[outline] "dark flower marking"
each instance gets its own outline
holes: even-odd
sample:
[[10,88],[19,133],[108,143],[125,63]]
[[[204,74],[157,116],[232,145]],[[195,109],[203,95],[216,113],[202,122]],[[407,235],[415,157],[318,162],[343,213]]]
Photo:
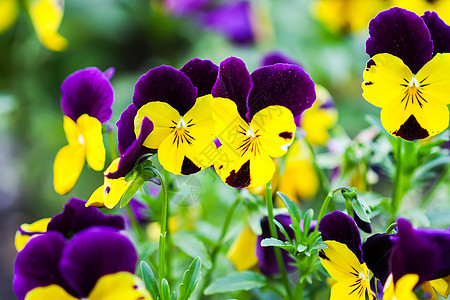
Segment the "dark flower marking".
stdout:
[[184,175],[188,175],[199,172],[202,169],[199,167],[194,163],[187,157],[185,156],[183,160],[183,162],[181,172]]
[[404,124],[400,126],[400,127],[397,131],[393,132],[393,134],[402,138],[406,140],[411,141],[418,139],[423,139],[429,136],[429,134],[427,130],[422,127],[421,126],[417,121],[413,114],[411,115]]
[[278,135],[282,138],[287,139],[291,139],[293,135],[293,133],[291,132],[282,132]]
[[240,169],[236,173],[234,169],[226,179],[226,183],[231,186],[237,188],[241,188],[245,187],[249,185],[251,180],[250,175],[250,160],[247,161],[247,162],[242,165]]

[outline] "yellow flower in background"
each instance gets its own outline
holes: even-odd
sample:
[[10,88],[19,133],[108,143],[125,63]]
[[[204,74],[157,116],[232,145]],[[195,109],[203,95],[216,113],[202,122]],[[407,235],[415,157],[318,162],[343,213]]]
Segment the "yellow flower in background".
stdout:
[[316,100],[311,108],[305,111],[301,117],[300,123],[306,134],[306,138],[311,145],[325,145],[330,137],[328,130],[336,124],[338,119],[338,113],[334,105],[332,97],[326,88],[320,85],[316,84]]
[[18,15],[18,5],[17,0],[0,0],[0,33],[4,32],[12,26],[16,20]]
[[21,251],[32,237],[37,236],[46,232],[48,223],[50,222],[51,218],[45,218],[34,222],[30,224],[25,223],[20,226],[15,235],[15,247],[18,252]]
[[413,291],[414,288],[419,280],[419,275],[415,274],[407,274],[401,277],[394,286],[393,277],[391,273],[386,281],[383,291],[384,291],[383,300],[417,300],[418,298]]
[[248,225],[242,231],[238,238],[234,241],[227,254],[227,258],[233,263],[237,270],[239,272],[250,269],[257,265],[258,261],[256,254],[256,244],[257,236]]
[[337,33],[342,32],[353,32],[367,27],[370,20],[377,15],[377,13],[385,9],[389,8],[388,2],[383,0],[319,0],[314,2],[312,7],[313,13],[316,17],[319,20],[330,30]]
[[446,23],[450,23],[450,1],[446,0],[436,0],[432,1],[426,0],[413,0],[415,1],[407,0],[392,0],[391,7],[398,7],[406,9],[415,13],[420,16],[424,14],[424,12],[429,11],[433,11],[437,13],[442,20]]

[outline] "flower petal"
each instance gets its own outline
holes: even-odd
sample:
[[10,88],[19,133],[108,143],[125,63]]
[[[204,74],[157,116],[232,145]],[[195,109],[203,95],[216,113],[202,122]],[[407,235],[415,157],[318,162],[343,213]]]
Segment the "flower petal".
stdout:
[[273,65],[278,63],[287,64],[292,64],[300,66],[301,65],[292,59],[286,56],[283,53],[275,51],[270,53],[269,53],[264,56],[261,63],[262,66],[266,66]]
[[168,137],[171,132],[174,131],[181,117],[177,110],[172,107],[168,103],[156,101],[157,102],[150,102],[141,107],[137,113],[134,122],[136,136],[139,136],[143,119],[146,117],[153,122],[154,128],[152,132],[147,137],[143,145],[148,148],[155,149],[159,148],[164,139]]
[[446,53],[450,52],[450,26],[446,25],[439,17],[435,12],[427,11],[422,17],[424,21],[430,32],[434,47],[433,52],[433,56],[439,53]]
[[112,300],[135,299],[148,300],[152,299],[140,278],[130,273],[126,272],[118,272],[120,273],[111,274],[103,276],[98,280],[88,298],[90,300],[101,300],[105,299]]
[[24,299],[27,292],[37,287],[42,287],[52,284],[56,284],[65,287],[64,281],[58,270],[58,264],[62,255],[63,250],[66,245],[64,237],[60,233],[50,232],[46,234],[38,236],[30,240],[24,249],[18,253],[15,263],[14,268],[13,289],[19,299]]
[[319,231],[321,232],[323,241],[333,240],[344,244],[354,253],[362,264],[361,237],[357,226],[354,220],[349,216],[339,211],[336,211],[329,214],[325,215],[323,219],[319,222]]
[[271,105],[279,105],[284,106],[291,110],[292,114],[296,117],[301,115],[303,111],[311,107],[316,98],[314,82],[310,78],[308,74],[302,70],[299,66],[286,64],[277,64],[275,65],[262,67],[254,71],[251,76],[254,86],[250,94],[248,102],[250,120],[257,112]]
[[[231,2],[225,2],[210,10],[203,14],[203,22],[205,27],[221,33],[234,42],[238,44],[246,44],[253,43],[255,39],[255,35],[253,31],[251,19],[251,6],[249,1],[233,1]],[[233,23],[229,21],[233,19]]]
[[121,156],[119,162],[117,171],[110,173],[104,175],[111,179],[117,179],[121,177],[125,177],[128,173],[132,171],[139,158],[143,153],[142,149],[144,141],[145,141],[149,134],[153,131],[154,127],[153,122],[151,122],[149,118],[145,117],[144,118],[140,127],[140,132],[138,137],[128,148]]
[[[331,287],[331,291],[330,300],[339,300],[343,299],[350,300],[366,300],[366,292],[363,285],[357,284],[355,285],[356,281],[353,279],[351,280],[340,281],[336,283]],[[375,299],[374,297],[370,297],[371,300]]]
[[83,297],[87,297],[89,293],[93,288],[98,279],[105,275],[116,273],[122,271],[133,273],[137,262],[137,255],[133,245],[125,236],[115,231],[100,227],[95,227],[81,232],[74,236],[72,240],[67,245],[63,252],[59,266],[60,273],[69,285]]
[[430,60],[433,52],[433,44],[430,33],[422,18],[411,12],[400,8],[395,7],[380,13],[369,23],[369,32],[370,36],[366,43],[366,51],[371,57],[380,53],[388,53],[398,57],[409,67],[414,74],[418,72],[421,67]]
[[21,224],[15,235],[15,247],[18,252],[22,250],[31,238],[39,235],[46,232],[48,224],[52,218],[44,218],[29,224]]
[[76,182],[83,168],[85,159],[85,147],[82,145],[67,145],[60,149],[56,156],[54,163],[53,169],[54,173],[54,179],[53,183],[56,192],[62,195],[68,193],[72,189]]
[[186,74],[190,79],[193,84],[198,90],[197,94],[197,98],[203,96],[210,94],[213,87],[216,81],[218,74],[218,66],[208,60],[203,60],[196,58],[191,60],[182,67],[180,71]]
[[104,166],[106,153],[105,148],[103,142],[102,130],[102,126],[99,120],[93,117],[88,116],[87,114],[84,114],[78,118],[77,123],[78,126],[86,147],[86,158],[88,163],[93,169],[97,171],[101,171]]
[[229,57],[220,63],[218,77],[216,82],[212,90],[212,94],[214,97],[218,97],[230,99],[236,103],[238,112],[242,119],[247,120],[247,115],[248,105],[247,103],[250,92],[253,86],[252,79],[245,64],[241,59],[234,57]]
[[362,85],[363,93],[363,97],[370,103],[378,107],[384,107],[395,101],[400,102],[405,93],[405,84],[409,84],[413,75],[409,69],[400,58],[387,53],[377,54],[370,59],[367,63],[366,68],[363,74],[364,78],[364,81]]
[[27,294],[25,300],[46,300],[50,299],[67,300],[76,300],[78,299],[74,297],[68,293],[61,287],[57,285],[53,284],[45,287],[39,287],[35,288],[29,292]]
[[244,271],[249,269],[253,267],[258,263],[258,259],[255,252],[256,250],[257,237],[255,233],[251,229],[248,225],[242,231],[238,238],[234,241],[227,254],[227,256],[234,265],[238,272]]
[[328,247],[319,251],[319,256],[323,266],[334,280],[341,281],[356,280],[361,272],[364,272],[360,262],[353,252],[347,247],[347,245],[334,240],[325,240],[324,242]]
[[429,61],[417,74],[416,78],[419,83],[420,87],[422,87],[421,92],[423,93],[423,97],[428,101],[441,102],[446,105],[450,104],[450,53],[445,53],[443,54],[439,53]]
[[86,201],[72,197],[64,206],[63,211],[52,218],[48,225],[48,231],[57,231],[63,234],[67,238],[69,238],[76,233],[93,226],[104,226],[114,228],[118,230],[123,230],[125,227],[123,217],[116,215],[106,215],[94,207],[85,207]]
[[285,155],[289,146],[292,144],[295,134],[296,127],[293,116],[290,110],[283,106],[273,105],[274,106],[269,106],[257,112],[253,117],[250,125],[265,151],[272,157],[279,157]]
[[61,106],[64,114],[68,116],[75,122],[81,115],[86,114],[97,119],[102,123],[106,122],[111,118],[112,114],[111,106],[114,99],[114,92],[110,82],[104,73],[94,66],[86,69],[79,70],[68,76],[64,81],[61,87],[62,96],[61,101]]
[[391,235],[387,234],[375,234],[370,236],[362,246],[363,258],[369,268],[380,281],[384,285],[390,273],[389,263],[389,259],[393,245],[390,239]]
[[[161,101],[167,103],[176,110],[182,116],[194,105],[197,94],[197,89],[192,83],[188,76],[187,76],[182,72],[170,66],[161,66],[150,70],[145,74],[140,77],[135,86],[133,98],[133,104],[139,109],[147,103],[155,101]],[[150,119],[155,122],[151,117]]]
[[116,124],[118,128],[118,149],[121,156],[136,139],[134,127],[134,120],[138,110],[134,104],[130,104],[122,113],[119,119]]

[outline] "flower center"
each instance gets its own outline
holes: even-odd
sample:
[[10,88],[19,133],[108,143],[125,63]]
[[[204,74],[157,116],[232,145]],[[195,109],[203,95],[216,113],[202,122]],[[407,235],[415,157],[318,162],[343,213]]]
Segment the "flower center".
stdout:
[[416,88],[416,89],[420,87],[415,75],[414,74],[409,84],[409,87],[412,88]]
[[255,135],[250,125],[249,128],[246,134],[246,136],[249,136],[253,138],[255,137]]
[[180,117],[180,119],[177,125],[177,129],[180,129],[182,126],[182,128],[186,128],[187,126],[186,122],[183,120],[183,117]]

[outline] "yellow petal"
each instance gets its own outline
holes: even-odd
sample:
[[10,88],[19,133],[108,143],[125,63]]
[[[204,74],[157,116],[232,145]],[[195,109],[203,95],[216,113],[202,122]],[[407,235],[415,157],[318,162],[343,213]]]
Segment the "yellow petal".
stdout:
[[77,123],[83,140],[86,147],[86,156],[88,164],[96,171],[101,171],[104,167],[106,151],[103,142],[102,131],[102,127],[101,122],[97,119],[86,114],[84,114],[78,118]]
[[18,9],[17,0],[0,0],[0,33],[4,32],[5,31],[16,21],[18,14]]
[[[20,229],[16,232],[15,237],[15,247],[17,251],[21,251],[25,246],[28,241],[32,238],[39,235],[39,233],[45,233],[47,230],[47,226],[51,219],[52,218],[44,218],[29,224],[24,224],[20,225]],[[32,235],[26,234],[26,233],[30,233]]]
[[[365,286],[360,284],[356,284],[355,280],[346,280],[344,281],[340,281],[334,284],[331,289],[331,295],[330,300],[343,300],[341,299],[350,300],[366,300],[366,290]],[[374,297],[369,299],[375,299]]]
[[431,284],[430,281],[426,281],[420,284],[421,289],[422,287],[423,292],[428,294],[430,296],[426,299],[429,300],[439,300],[439,298],[436,293]]
[[168,171],[177,175],[189,175],[200,171],[207,167],[211,166],[213,162],[205,153],[210,149],[214,148],[214,152],[216,148],[214,142],[214,125],[212,117],[211,106],[212,95],[208,95],[197,99],[195,105],[181,118],[177,122],[177,126],[163,141],[159,146],[158,151],[158,159],[162,166]]
[[364,78],[364,81],[362,85],[363,91],[363,97],[372,104],[378,107],[384,107],[392,102],[400,102],[404,96],[405,84],[408,84],[413,75],[409,68],[405,65],[401,59],[388,53],[374,55],[368,62],[366,68],[363,74]]
[[64,1],[58,0],[32,0],[29,7],[29,13],[37,35],[43,45],[49,49],[55,51],[62,51],[66,49],[68,41],[57,32],[61,23],[64,10]]
[[70,145],[79,145],[83,142],[84,144],[84,142],[77,124],[69,117],[68,116],[64,116],[64,120],[63,125],[66,137],[69,144]]
[[291,111],[284,106],[272,105],[274,106],[269,106],[261,110],[254,115],[250,124],[255,136],[257,137],[261,144],[261,145],[270,156],[275,157],[279,157],[283,155],[287,152],[288,147],[292,144],[295,133],[296,125]]
[[53,284],[45,287],[38,287],[33,289],[26,294],[25,300],[49,300],[53,299],[64,300],[74,300],[78,299],[72,296],[68,293],[61,287],[57,285]]
[[323,242],[327,244],[328,248],[320,250],[320,259],[324,267],[328,272],[332,278],[338,281],[344,281],[352,279],[359,276],[363,269],[358,259],[355,255],[345,244],[332,240],[328,240]]
[[443,278],[438,279],[430,281],[430,283],[432,286],[436,291],[438,293],[445,298],[448,298],[450,291],[450,275]]
[[136,136],[139,136],[141,124],[143,119],[147,117],[152,121],[154,125],[154,129],[149,135],[143,144],[146,147],[153,149],[157,149],[165,138],[169,136],[170,133],[174,131],[178,124],[177,122],[180,120],[180,116],[177,110],[173,108],[168,104],[164,102],[154,101],[156,102],[150,102],[146,104],[139,109],[137,113],[134,121],[135,131]]
[[434,57],[419,70],[416,77],[424,97],[428,101],[439,101],[446,105],[450,104],[450,53],[437,53]]
[[140,278],[130,273],[126,272],[120,272],[118,273],[105,275],[100,278],[95,285],[88,297],[89,300],[114,300],[135,299],[139,299],[146,300],[152,299],[148,292],[145,288],[143,283]]
[[104,185],[102,185],[99,187],[93,192],[88,200],[85,205],[86,207],[90,206],[99,207],[104,207],[105,205],[104,189],[105,189]]
[[235,266],[238,272],[249,269],[255,266],[258,262],[256,254],[256,243],[257,237],[255,233],[251,230],[249,226],[246,226],[243,230],[239,236],[234,242],[228,251],[227,256]]
[[85,147],[82,145],[68,145],[59,150],[56,157],[53,168],[54,172],[54,187],[56,192],[62,195],[68,193],[72,189],[76,182],[81,172],[84,165],[85,157]]
[[402,300],[418,300],[417,296],[414,294],[413,290],[419,280],[419,276],[416,274],[407,274],[403,276],[396,282],[395,287],[392,278],[392,273],[388,278],[385,284],[384,289],[384,293],[383,300],[391,300],[395,299]]

